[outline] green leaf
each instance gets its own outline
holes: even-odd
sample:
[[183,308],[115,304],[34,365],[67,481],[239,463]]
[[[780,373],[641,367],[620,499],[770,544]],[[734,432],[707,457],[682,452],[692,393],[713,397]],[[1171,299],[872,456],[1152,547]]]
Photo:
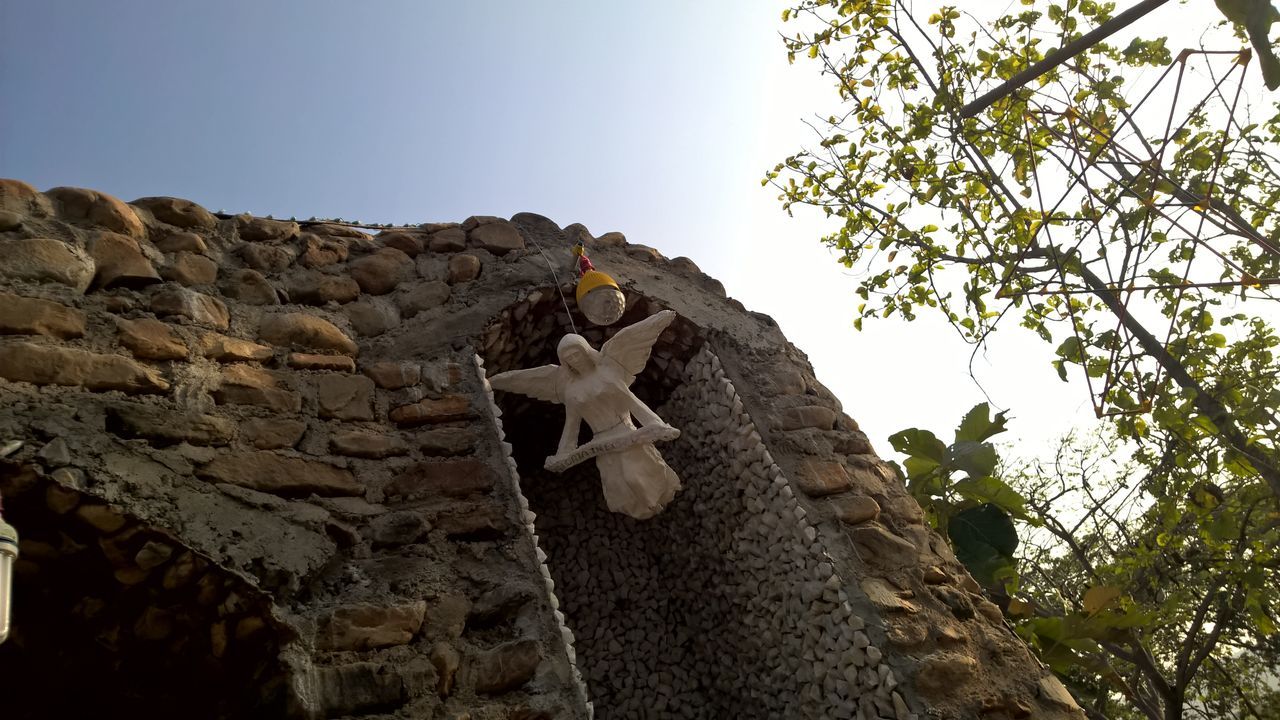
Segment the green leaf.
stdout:
[[993,420],[990,416],[990,408],[988,403],[982,403],[973,407],[965,416],[957,429],[955,438],[957,442],[966,440],[975,441],[985,440],[1006,430],[1006,412],[999,412]]
[[1106,609],[1119,600],[1122,594],[1121,590],[1115,586],[1101,585],[1090,588],[1083,597],[1083,605],[1085,612],[1091,615],[1095,615]]
[[898,452],[906,455],[929,459],[939,464],[946,461],[947,448],[932,432],[917,428],[911,428],[894,434],[889,437],[890,444]]
[[1013,556],[1018,544],[1017,532],[1008,513],[993,504],[988,503],[960,511],[949,520],[947,531],[957,557],[980,583],[989,586],[997,586],[997,578],[1015,564]]
[[972,440],[964,440],[956,443],[948,449],[947,458],[947,464],[965,472],[970,478],[989,476],[993,474],[998,460],[994,447],[988,443],[977,442]]
[[1078,337],[1074,336],[1069,336],[1058,347],[1055,352],[1059,356],[1066,362],[1082,364],[1085,357],[1082,345]]
[[1056,370],[1058,375],[1063,382],[1068,382],[1068,378],[1064,361],[1060,360],[1055,360],[1051,363]]
[[904,461],[905,468],[907,477],[913,479],[924,477],[936,469],[940,466],[938,462],[931,459],[917,456],[908,456]]
[[1001,480],[993,477],[965,478],[952,484],[951,490],[970,500],[994,504],[1011,515],[1028,522],[1035,522],[1025,511],[1025,498]]
[[1250,590],[1245,599],[1245,606],[1259,633],[1265,637],[1274,635],[1278,629],[1265,610],[1259,592]]

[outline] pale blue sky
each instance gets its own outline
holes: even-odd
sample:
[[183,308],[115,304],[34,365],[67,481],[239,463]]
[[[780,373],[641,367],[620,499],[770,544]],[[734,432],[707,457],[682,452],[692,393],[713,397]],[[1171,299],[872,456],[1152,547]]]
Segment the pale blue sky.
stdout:
[[748,142],[757,125],[751,94],[765,62],[778,54],[777,15],[769,3],[717,2],[426,2],[410,0],[265,2],[4,0],[0,12],[1,164],[7,172],[44,187],[68,183],[102,189],[127,199],[152,193],[190,197],[210,207],[289,216],[332,215],[382,221],[444,220],[479,213],[504,215],[529,210],[597,229],[713,225],[700,208],[716,201],[727,178],[750,184],[761,172],[731,150]]
[[[969,349],[937,320],[872,322],[862,334],[852,331],[855,283],[816,240],[822,227],[815,218],[788,219],[759,180],[765,170],[812,138],[799,118],[830,112],[835,95],[809,63],[788,66],[779,37],[781,4],[769,0],[529,1],[331,0],[0,0],[0,177],[16,177],[44,189],[62,184],[95,188],[128,200],[147,195],[185,196],[215,210],[286,216],[338,216],[370,222],[457,221],[470,215],[538,212],[564,225],[581,221],[597,235],[616,229],[671,256],[688,255],[747,306],[774,316],[885,454],[888,434],[910,425],[946,431],[983,395],[968,376]],[[1012,328],[974,369],[997,403],[1014,409],[1013,437],[1039,442],[1092,415],[1083,383],[1060,384],[1048,365],[1052,349]],[[1176,5],[1162,11],[1161,24],[1175,18]]]

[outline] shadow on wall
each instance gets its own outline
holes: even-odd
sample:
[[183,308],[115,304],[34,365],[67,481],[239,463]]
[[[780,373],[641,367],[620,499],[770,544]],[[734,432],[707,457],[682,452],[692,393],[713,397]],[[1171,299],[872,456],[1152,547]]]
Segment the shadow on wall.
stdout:
[[[796,670],[803,648],[792,648],[796,662],[784,660],[782,641],[769,642],[763,630],[790,616],[799,636],[811,599],[794,590],[810,578],[805,562],[765,570],[761,547],[772,543],[748,519],[759,514],[754,498],[767,477],[754,478],[739,458],[749,454],[735,450],[740,434],[727,430],[728,408],[713,407],[705,399],[727,393],[708,379],[711,354],[702,348],[698,330],[682,320],[659,340],[646,371],[632,389],[668,422],[685,431],[679,440],[659,446],[671,467],[681,476],[684,488],[664,512],[645,522],[607,511],[595,465],[588,462],[558,476],[542,469],[542,462],[555,448],[564,418],[563,407],[510,394],[500,395],[504,427],[520,472],[522,490],[528,500],[566,622],[574,634],[578,663],[598,718],[756,718],[779,716],[798,706],[802,692],[821,688],[821,682]],[[499,354],[485,363],[494,372],[555,362],[555,346],[569,327],[556,303],[541,299],[504,315],[489,346]],[[613,328],[581,331],[605,336],[658,310],[645,299],[634,299],[627,318]],[[756,580],[764,573],[772,582]]]
[[16,582],[15,635],[0,650],[0,716],[8,720],[50,720],[56,718],[116,718],[170,720],[174,718],[283,717],[283,671],[278,662],[278,637],[264,597],[242,580],[211,565],[168,534],[115,511],[74,489],[77,471],[63,468],[46,479],[27,466],[0,462],[0,481],[7,507],[25,519]]

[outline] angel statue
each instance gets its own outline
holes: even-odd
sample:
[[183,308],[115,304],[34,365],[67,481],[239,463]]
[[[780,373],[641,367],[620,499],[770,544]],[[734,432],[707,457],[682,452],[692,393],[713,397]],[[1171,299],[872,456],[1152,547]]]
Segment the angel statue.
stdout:
[[[541,400],[565,404],[566,418],[557,453],[545,461],[545,468],[558,473],[595,457],[608,510],[647,520],[662,510],[681,487],[680,478],[668,467],[653,443],[677,439],[680,431],[666,423],[632,393],[629,387],[644,368],[659,335],[675,319],[674,311],[664,310],[618,332],[596,352],[581,335],[567,334],[556,348],[561,364],[501,373],[489,378],[492,388],[522,394]],[[590,442],[578,447],[579,428],[584,418],[594,433]]]

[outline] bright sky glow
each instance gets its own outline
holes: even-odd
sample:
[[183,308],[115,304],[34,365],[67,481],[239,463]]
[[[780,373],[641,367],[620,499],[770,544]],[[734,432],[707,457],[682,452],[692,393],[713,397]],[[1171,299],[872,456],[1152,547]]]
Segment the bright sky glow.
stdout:
[[[969,407],[985,398],[967,371],[970,351],[938,318],[870,323],[862,334],[852,329],[855,282],[817,241],[823,226],[816,217],[788,218],[760,179],[763,172],[813,138],[799,119],[832,110],[835,94],[810,63],[788,66],[779,37],[781,4],[761,0],[489,2],[292,0],[215,2],[4,0],[0,3],[0,176],[20,178],[42,189],[64,184],[95,188],[126,199],[159,194],[190,198],[211,209],[288,217],[337,216],[369,222],[425,222],[534,211],[565,225],[581,221],[597,235],[615,229],[670,256],[688,255],[748,307],[774,317],[885,455],[889,433],[913,425],[948,432]],[[1078,377],[1061,384],[1050,366],[1051,348],[1011,323],[972,367],[994,403],[1016,416],[1009,436],[1034,452],[1068,427],[1093,420],[1089,397]],[[1210,0],[1170,3],[1115,40],[1174,32],[1172,47],[1199,46],[1201,34],[1220,18]],[[958,6],[988,13],[989,4],[961,1]],[[1224,32],[1224,47],[1238,47]]]

